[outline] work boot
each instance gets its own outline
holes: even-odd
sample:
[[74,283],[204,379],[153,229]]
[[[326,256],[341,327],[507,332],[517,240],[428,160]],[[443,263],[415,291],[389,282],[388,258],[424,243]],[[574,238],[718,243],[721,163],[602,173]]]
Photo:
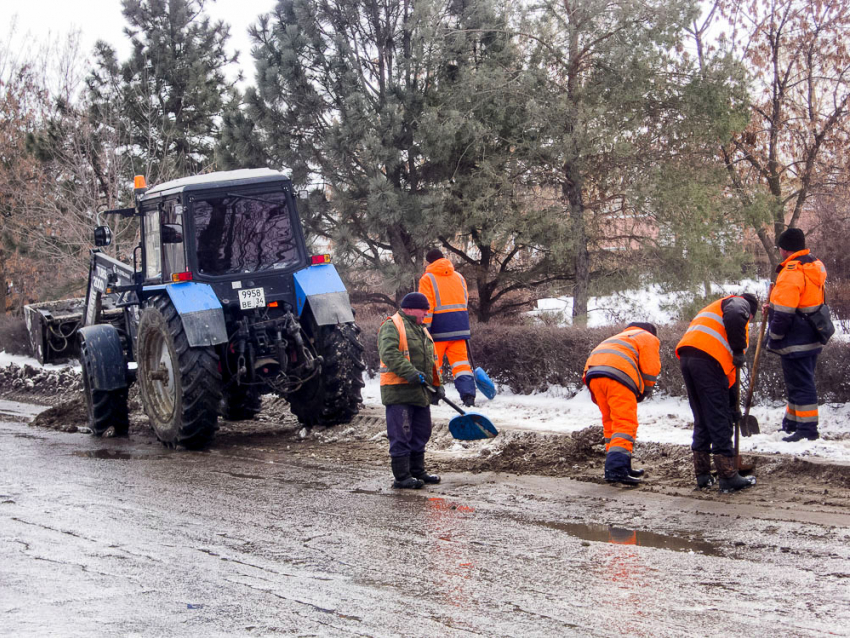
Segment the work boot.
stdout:
[[797,442],[803,440],[816,440],[819,438],[819,434],[817,431],[813,432],[804,432],[797,430],[788,436],[781,439],[785,442]]
[[727,493],[736,491],[753,486],[756,482],[755,476],[742,477],[737,470],[735,457],[730,457],[714,455],[714,461],[718,472],[720,492]]
[[630,456],[620,452],[615,452],[607,454],[606,458],[604,474],[604,478],[607,482],[616,483],[621,483],[625,485],[640,485],[642,481],[638,478],[634,477],[629,474],[630,462]]
[[474,407],[475,395],[469,394],[461,396],[461,400],[464,406],[469,407]]
[[703,452],[693,451],[693,461],[695,474],[698,488],[701,489],[714,485],[715,480],[711,473],[711,458],[709,452]]
[[410,456],[400,456],[398,457],[391,457],[391,464],[394,480],[392,487],[398,489],[418,489],[422,487],[424,483],[411,475],[410,470]]
[[410,457],[410,472],[412,476],[426,484],[437,484],[441,481],[440,476],[427,473],[424,468],[424,452],[411,452]]
[[645,473],[645,469],[633,469],[631,464],[633,459],[629,456],[629,463],[628,472],[630,477],[637,478],[641,478]]

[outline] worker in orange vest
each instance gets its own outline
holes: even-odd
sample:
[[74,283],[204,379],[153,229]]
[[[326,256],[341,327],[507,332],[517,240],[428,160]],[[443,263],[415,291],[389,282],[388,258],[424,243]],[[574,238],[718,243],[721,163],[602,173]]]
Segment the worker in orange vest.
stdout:
[[639,485],[645,470],[633,470],[631,458],[638,428],[637,405],[651,394],[661,369],[660,356],[660,343],[655,326],[651,323],[633,322],[628,325],[624,331],[603,341],[592,352],[585,365],[582,382],[589,388],[592,399],[602,412],[603,430],[606,446],[606,457],[604,475],[606,481],[634,485]]
[[[427,299],[423,294],[413,292],[406,295],[400,305],[400,310],[382,323],[378,333],[378,348],[380,360],[380,385],[382,402],[386,407],[387,431],[390,447],[391,465],[394,478],[393,487],[401,489],[419,489],[426,483],[435,484],[440,482],[440,477],[426,472],[424,467],[425,447],[432,433],[430,405],[445,396],[436,359],[434,343],[422,322],[431,309]],[[436,391],[429,390],[428,386],[434,387]]]
[[818,400],[815,382],[815,372],[818,356],[824,345],[815,330],[804,315],[818,310],[825,300],[824,289],[827,274],[824,265],[805,248],[805,234],[799,228],[789,228],[779,235],[777,246],[783,260],[777,269],[777,278],[769,299],[767,351],[780,355],[787,396],[787,405],[781,429],[790,435],[782,439],[787,442],[818,439]]
[[435,248],[426,253],[427,268],[419,283],[419,292],[425,295],[429,302],[431,311],[425,318],[425,322],[435,342],[438,364],[442,365],[444,357],[448,358],[454,380],[454,384],[464,405],[468,407],[473,406],[476,392],[472,366],[470,362],[468,341],[470,337],[470,325],[468,307],[468,291],[466,281],[439,249]]
[[720,490],[726,492],[736,491],[756,484],[754,477],[743,477],[738,474],[732,439],[735,419],[740,419],[739,394],[736,371],[744,365],[749,335],[749,324],[758,308],[758,301],[752,293],[732,295],[720,299],[703,308],[692,321],[676,348],[694,420],[692,448],[694,469],[698,488],[705,488],[715,483],[711,473],[711,453],[720,479]]

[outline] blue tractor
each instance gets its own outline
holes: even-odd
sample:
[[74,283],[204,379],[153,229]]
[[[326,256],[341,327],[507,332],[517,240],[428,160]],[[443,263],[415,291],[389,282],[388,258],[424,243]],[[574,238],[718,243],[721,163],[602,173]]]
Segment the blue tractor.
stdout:
[[[266,168],[215,173],[175,180],[147,189],[140,177],[136,183],[136,206],[108,213],[139,218],[140,231],[131,266],[96,249],[92,250],[89,282],[77,340],[90,428],[98,437],[111,428],[118,435],[128,431],[128,388],[137,381],[143,407],[159,440],[169,447],[203,448],[217,431],[219,415],[229,420],[251,419],[260,409],[262,395],[272,393],[285,398],[300,422],[308,426],[346,423],[358,412],[362,390],[363,350],[346,290],[328,255],[308,255],[290,180],[283,174]],[[112,243],[108,225],[95,229],[95,245],[102,247]]]

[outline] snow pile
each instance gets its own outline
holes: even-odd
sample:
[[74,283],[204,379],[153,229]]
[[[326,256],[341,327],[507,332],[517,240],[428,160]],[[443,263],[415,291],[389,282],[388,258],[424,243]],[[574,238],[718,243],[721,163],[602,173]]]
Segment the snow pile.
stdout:
[[[530,395],[516,395],[502,388],[491,402],[478,393],[475,410],[487,416],[499,430],[506,429],[564,433],[570,433],[601,424],[600,413],[585,387],[573,398],[565,388],[552,387],[547,392]],[[753,407],[752,414],[758,419],[762,434],[740,439],[740,451],[765,454],[778,453],[808,457],[817,457],[850,464],[850,404],[829,404],[820,406],[820,431],[822,438],[816,441],[802,441],[795,443],[785,443],[779,430],[784,412],[784,403],[770,406]],[[686,399],[657,396],[638,405],[638,445],[643,441],[690,446],[692,438],[692,415]],[[362,393],[366,405],[380,405],[380,387],[378,377],[367,380]],[[443,402],[431,408],[434,421],[446,421],[458,414],[449,406]],[[447,398],[460,406],[458,395],[452,387],[447,387]]]

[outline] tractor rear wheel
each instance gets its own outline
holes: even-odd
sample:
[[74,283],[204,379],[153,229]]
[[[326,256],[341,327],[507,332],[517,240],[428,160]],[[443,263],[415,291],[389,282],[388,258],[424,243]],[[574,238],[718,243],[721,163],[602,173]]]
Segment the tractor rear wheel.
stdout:
[[159,440],[169,447],[181,445],[189,449],[200,449],[209,443],[218,427],[218,405],[222,392],[222,383],[218,357],[213,347],[190,347],[180,317],[167,295],[158,295],[147,301],[139,320],[137,344],[138,373],[137,377],[144,409]]
[[314,345],[318,355],[323,358],[322,369],[319,375],[306,383],[297,391],[288,395],[291,410],[303,425],[331,425],[349,422],[357,414],[361,401],[361,390],[364,384],[362,376],[365,366],[363,359],[363,347],[359,340],[360,329],[355,323],[320,326],[312,325]]

